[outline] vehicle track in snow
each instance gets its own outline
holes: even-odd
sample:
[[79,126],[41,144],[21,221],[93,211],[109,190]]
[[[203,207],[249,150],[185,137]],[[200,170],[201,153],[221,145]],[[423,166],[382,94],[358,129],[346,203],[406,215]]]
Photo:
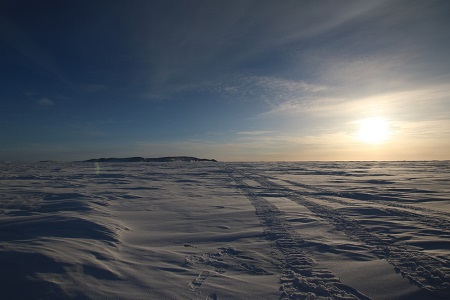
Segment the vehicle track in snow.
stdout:
[[[350,200],[359,200],[364,202],[364,208],[371,208],[380,210],[391,216],[400,217],[405,220],[423,224],[424,226],[450,232],[450,220],[446,219],[440,216],[446,216],[450,217],[450,214],[446,212],[441,212],[426,208],[394,203],[387,201],[372,199],[371,200],[367,199],[362,200],[357,197],[345,196],[345,193],[337,193],[324,189],[305,184],[283,179],[273,178],[265,176],[266,179],[270,180],[274,184],[273,180],[281,180],[291,185],[303,188],[306,191],[294,191],[294,194],[326,201],[332,203],[354,206],[356,204]],[[256,180],[262,177],[261,175],[257,175],[253,174],[247,176],[248,179]],[[431,213],[435,215],[432,216],[420,214],[414,212]],[[416,212],[406,211],[406,210],[411,210]],[[285,189],[290,190],[286,186]]]
[[[261,186],[256,188],[246,185],[242,179],[238,179],[238,184],[244,187],[245,192],[251,195],[252,201],[256,203],[267,201],[259,196],[254,190],[259,190],[266,189],[271,192],[275,191],[281,196],[307,208],[316,215],[326,220],[337,229],[343,232],[351,238],[363,241],[367,246],[370,252],[376,255],[381,259],[385,259],[394,266],[395,270],[399,272],[420,288],[430,292],[435,296],[445,298],[450,297],[450,265],[446,262],[426,254],[421,251],[400,244],[396,238],[388,234],[377,232],[364,226],[356,220],[342,214],[332,208],[304,198],[301,192],[289,189],[289,188],[271,181],[277,179],[262,175],[247,174],[240,170],[234,169],[229,173],[234,172],[244,179],[253,180]],[[230,174],[231,178],[236,178],[235,174]],[[314,198],[314,195],[308,195],[309,198]]]
[[[450,221],[439,216],[433,215],[432,217],[414,212],[432,213],[434,214],[447,215],[447,212],[439,212],[430,209],[408,205],[397,204],[381,200],[373,200],[363,199],[364,207],[378,209],[383,211],[389,215],[403,218],[404,220],[416,222],[420,223],[426,226],[450,232]],[[305,191],[295,191],[295,194],[309,197],[327,201],[328,202],[354,206],[356,204],[350,200],[361,200],[355,197],[342,196],[342,193],[336,193],[323,189],[288,180],[266,177],[270,180],[281,180],[291,185],[300,187],[305,189]],[[253,179],[260,178],[260,176],[252,174],[247,177]],[[326,196],[320,193],[322,193],[333,196]],[[412,210],[416,212],[406,211],[408,210]]]
[[[308,253],[304,250],[306,243],[284,219],[284,212],[279,210],[276,206],[254,192],[252,187],[246,184],[240,177],[246,177],[242,173],[232,168],[226,168],[227,173],[231,179],[245,194],[255,208],[257,216],[265,226],[265,235],[284,256],[283,273],[280,280],[282,294],[281,299],[371,299],[353,288],[342,283],[333,273],[326,269],[318,268]],[[239,172],[239,177],[234,174]]]
[[[332,199],[326,196],[326,195],[338,197],[343,199],[358,200],[366,202],[380,204],[391,207],[411,210],[415,211],[431,213],[437,215],[448,217],[450,217],[450,213],[431,209],[427,208],[404,204],[396,203],[390,201],[379,199],[375,199],[375,197],[361,199],[362,197],[361,193],[351,193],[335,192],[325,189],[297,182],[290,180],[283,179],[279,179],[289,184],[306,189],[306,193],[316,197],[320,196],[324,199]],[[433,218],[441,220],[450,227],[450,222],[447,220],[437,216],[433,216]],[[333,199],[335,203],[343,200]],[[349,200],[344,200],[343,203],[347,202]],[[318,195],[317,193],[321,193],[323,195]],[[385,197],[376,195],[376,197]],[[364,194],[365,197],[368,196]]]

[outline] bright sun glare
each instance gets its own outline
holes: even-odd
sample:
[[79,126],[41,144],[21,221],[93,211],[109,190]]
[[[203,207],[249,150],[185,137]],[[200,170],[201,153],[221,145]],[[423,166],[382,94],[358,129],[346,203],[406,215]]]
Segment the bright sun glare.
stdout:
[[359,126],[359,130],[357,135],[359,140],[363,141],[370,144],[379,144],[386,140],[389,134],[389,130],[387,121],[382,118],[378,118],[372,117],[374,118],[369,118],[358,121]]

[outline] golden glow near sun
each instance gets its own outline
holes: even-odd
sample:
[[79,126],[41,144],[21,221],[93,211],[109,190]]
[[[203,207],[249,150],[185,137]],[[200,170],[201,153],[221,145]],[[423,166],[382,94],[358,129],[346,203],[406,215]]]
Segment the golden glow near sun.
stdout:
[[388,138],[389,132],[388,124],[386,120],[382,118],[378,118],[372,117],[374,118],[369,118],[358,121],[359,126],[359,130],[357,134],[358,139],[367,143],[372,144],[379,144],[383,142]]

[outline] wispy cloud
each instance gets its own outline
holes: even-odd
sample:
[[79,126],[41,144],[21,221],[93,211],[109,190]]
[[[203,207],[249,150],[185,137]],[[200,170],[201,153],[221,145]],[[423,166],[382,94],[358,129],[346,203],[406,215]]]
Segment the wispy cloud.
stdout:
[[[159,16],[150,17],[147,26],[141,26],[143,32],[134,32],[149,44],[139,45],[145,59],[149,64],[148,77],[152,89],[162,89],[168,91],[165,86],[189,84],[214,78],[219,74],[230,74],[230,70],[241,68],[251,61],[267,52],[283,50],[283,55],[293,55],[296,51],[289,50],[290,45],[299,43],[307,39],[318,37],[365,15],[370,15],[385,1],[359,2],[341,2],[329,1],[325,4],[318,4],[314,2],[294,1],[287,1],[280,6],[272,1],[250,1],[211,3],[207,1],[197,5],[190,5],[177,16],[178,22],[169,22]],[[154,22],[160,22],[159,31],[148,31]],[[260,81],[266,80],[261,76]],[[137,21],[130,19],[132,23]]]
[[448,118],[450,110],[450,102],[447,100],[450,93],[450,84],[443,83],[429,84],[416,87],[410,87],[405,90],[372,94],[365,97],[357,97],[337,98],[333,100],[323,101],[323,105],[314,107],[310,112],[319,115],[344,114],[349,115],[370,116],[370,114],[385,114],[393,117],[397,115],[399,118],[410,119],[434,119],[444,117]]
[[50,99],[46,97],[43,97],[36,101],[37,104],[41,106],[53,106],[54,104],[54,102]]
[[57,77],[60,81],[66,82],[66,81],[61,71],[50,54],[45,51],[44,48],[39,46],[27,32],[23,30],[15,21],[0,13],[0,35],[0,39],[4,40],[8,46],[13,48],[30,62],[51,73]]
[[227,78],[223,78],[216,82],[209,85],[208,88],[213,92],[230,95],[239,99],[250,99],[254,101],[262,102],[266,103],[269,107],[274,108],[284,103],[292,101],[301,101],[306,102],[310,96],[326,91],[327,87],[323,85],[306,82],[305,80],[295,80],[272,76],[263,76],[236,74]]
[[79,84],[74,84],[77,88],[83,91],[90,92],[94,93],[95,92],[103,91],[107,89],[107,86],[103,84],[91,83],[77,83]]
[[[111,119],[104,119],[102,120],[90,121],[80,122],[68,124],[68,128],[70,128],[70,132],[76,137],[93,138],[110,138],[115,136],[115,132],[108,127],[113,126],[119,123]],[[126,123],[122,122],[119,124],[122,126],[126,125]]]
[[245,131],[237,132],[238,135],[264,135],[277,133],[277,131],[264,131],[261,130],[257,131]]

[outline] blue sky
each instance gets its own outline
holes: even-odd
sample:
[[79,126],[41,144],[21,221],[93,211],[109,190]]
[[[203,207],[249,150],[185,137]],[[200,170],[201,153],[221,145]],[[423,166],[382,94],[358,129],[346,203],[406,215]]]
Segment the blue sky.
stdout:
[[[137,1],[18,1],[1,1],[0,8],[0,144],[0,160],[79,160],[99,157],[189,155],[228,161],[281,160],[399,160],[450,159],[450,20],[450,4],[446,1],[300,1]],[[382,140],[361,139],[361,124],[372,118],[383,120],[374,127],[387,127]]]

